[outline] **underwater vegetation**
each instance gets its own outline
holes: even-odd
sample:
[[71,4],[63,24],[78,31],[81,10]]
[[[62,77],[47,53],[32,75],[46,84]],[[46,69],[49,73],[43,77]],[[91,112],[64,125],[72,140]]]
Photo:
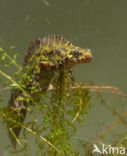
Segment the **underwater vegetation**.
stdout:
[[[77,83],[74,79],[71,69],[76,65],[82,63],[87,63],[91,62],[93,57],[91,51],[88,49],[83,49],[74,45],[62,37],[57,35],[50,35],[40,39],[41,38],[33,40],[29,46],[24,58],[23,66],[20,66],[17,61],[17,53],[12,57],[10,57],[10,51],[12,54],[12,49],[8,51],[1,48],[0,51],[0,63],[1,61],[0,70],[0,101],[1,105],[0,110],[0,118],[1,123],[6,124],[10,140],[14,149],[10,145],[7,150],[15,152],[20,152],[25,154],[23,155],[29,155],[29,147],[33,144],[35,149],[38,154],[36,155],[55,156],[78,156],[82,155],[91,156],[95,154],[92,152],[95,144],[98,145],[105,144],[104,141],[108,136],[111,131],[120,125],[126,128],[127,124],[126,119],[127,111],[122,112],[118,109],[108,103],[108,99],[104,96],[104,92],[108,93],[108,96],[119,96],[126,99],[127,95],[115,87],[107,85],[97,85],[93,83]],[[115,118],[110,124],[102,126],[94,138],[88,139],[77,137],[76,134],[78,130],[78,127],[85,124],[85,119],[93,105],[93,99],[96,97],[99,102],[107,108]],[[111,144],[114,147],[127,146],[126,135],[126,130],[124,130],[115,137]],[[11,91],[11,95],[9,99],[8,106],[3,106],[4,97],[2,93],[7,90]],[[117,150],[116,153],[110,153],[110,155],[118,155]],[[15,71],[10,73],[12,66]]]

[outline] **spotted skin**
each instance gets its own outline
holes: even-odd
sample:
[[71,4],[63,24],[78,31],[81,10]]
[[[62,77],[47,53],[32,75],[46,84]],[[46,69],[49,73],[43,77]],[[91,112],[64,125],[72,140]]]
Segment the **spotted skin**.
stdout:
[[[23,79],[21,76],[21,81],[24,86],[26,87],[22,88],[36,101],[38,99],[38,95],[46,91],[51,83],[54,76],[56,72],[58,72],[61,70],[65,70],[69,72],[70,72],[70,70],[74,65],[83,63],[87,63],[91,62],[92,58],[92,54],[90,50],[88,49],[83,49],[74,45],[70,42],[62,37],[58,35],[48,35],[47,37],[41,38],[36,39],[31,42],[24,57],[23,67],[22,74],[28,75],[29,77],[28,79],[23,77]],[[27,102],[27,97],[22,91],[17,88],[13,89],[11,95],[8,108],[9,108],[11,113],[11,117],[18,122],[23,123],[26,115],[28,103],[32,102]],[[19,125],[14,125],[13,123],[9,122],[7,125],[9,132],[9,134],[13,147],[16,147],[16,142],[17,144],[15,137],[17,137],[18,139],[21,130],[21,126]]]

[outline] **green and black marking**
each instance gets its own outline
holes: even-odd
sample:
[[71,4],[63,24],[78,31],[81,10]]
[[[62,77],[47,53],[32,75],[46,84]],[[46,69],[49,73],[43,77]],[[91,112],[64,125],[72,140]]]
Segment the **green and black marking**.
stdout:
[[[22,73],[28,76],[28,79],[27,77],[23,78],[21,76],[21,81],[23,85],[23,89],[35,100],[38,99],[38,95],[46,91],[51,83],[54,76],[56,72],[58,72],[61,70],[65,70],[69,72],[72,67],[77,64],[85,63],[89,63],[92,59],[92,55],[90,50],[88,49],[83,49],[74,45],[70,42],[62,37],[57,35],[50,35],[43,38],[39,38],[32,41],[29,46],[26,54],[24,58],[23,68]],[[18,88],[14,88],[12,91],[8,107],[11,113],[11,116],[18,122],[23,123],[26,115],[27,109],[27,105],[32,101],[28,101],[27,95],[25,95],[23,91],[22,91]],[[17,144],[16,138],[18,138],[21,130],[21,126],[10,121],[7,125],[8,126],[9,134],[11,140],[14,147],[16,147],[16,142]]]

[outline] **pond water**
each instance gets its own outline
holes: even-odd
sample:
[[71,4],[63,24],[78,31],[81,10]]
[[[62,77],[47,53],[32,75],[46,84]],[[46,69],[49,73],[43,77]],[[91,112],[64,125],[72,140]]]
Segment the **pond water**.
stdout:
[[[127,13],[127,0],[118,0],[68,0],[29,0],[25,1],[17,0],[9,1],[11,0],[0,0],[0,47],[4,47],[6,49],[14,44],[15,48],[18,53],[18,60],[21,65],[23,57],[30,41],[38,37],[42,37],[48,34],[58,34],[64,37],[73,43],[81,47],[90,48],[93,53],[93,62],[89,64],[85,64],[79,65],[74,68],[74,74],[76,81],[81,82],[91,82],[97,85],[104,85],[108,86],[111,85],[120,88],[123,92],[127,92],[127,23],[126,17]],[[92,104],[92,108],[89,113],[86,119],[84,126],[79,127],[78,131],[77,136],[88,139],[94,137],[101,127],[113,120],[112,113],[105,109],[107,108],[100,103],[93,94]],[[125,111],[125,113],[127,109],[126,104],[127,101],[124,99],[115,95],[111,95],[107,94],[109,95],[104,95],[109,103],[117,109],[121,111]],[[7,135],[1,125],[0,144],[0,156],[7,156],[9,155],[5,147],[9,143]],[[114,130],[118,131],[121,130],[119,127]],[[9,94],[5,94],[6,99],[8,95]]]

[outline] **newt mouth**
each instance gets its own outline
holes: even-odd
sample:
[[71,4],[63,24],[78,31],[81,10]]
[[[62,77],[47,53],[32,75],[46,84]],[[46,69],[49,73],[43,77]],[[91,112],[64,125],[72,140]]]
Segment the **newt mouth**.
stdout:
[[89,63],[93,60],[93,56],[91,50],[90,49],[86,49],[86,51],[84,55],[83,56],[85,57],[81,58],[81,63]]
[[86,55],[84,59],[83,57],[80,61],[79,59],[79,63],[89,63],[93,60],[93,56],[91,55]]

